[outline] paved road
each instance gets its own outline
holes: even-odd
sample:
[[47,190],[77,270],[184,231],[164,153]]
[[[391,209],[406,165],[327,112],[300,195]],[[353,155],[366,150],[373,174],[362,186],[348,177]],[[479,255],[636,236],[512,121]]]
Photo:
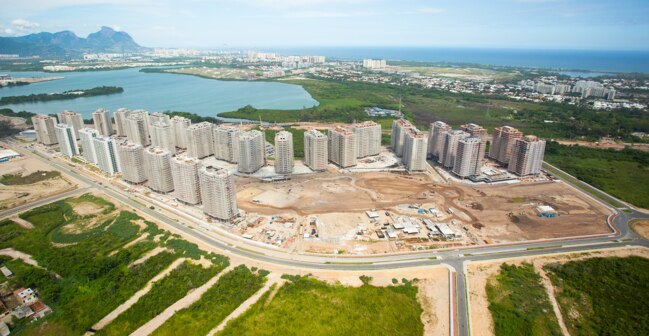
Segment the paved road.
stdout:
[[[170,218],[135,201],[124,192],[100,184],[84,175],[79,174],[68,166],[45,158],[21,148],[15,148],[24,154],[32,155],[60,170],[88,184],[92,188],[99,189],[111,197],[136,209],[201,241],[225,252],[267,263],[303,268],[339,270],[356,270],[354,271],[389,269],[447,264],[455,268],[457,275],[456,280],[457,306],[457,327],[458,335],[470,335],[464,266],[464,262],[504,258],[531,256],[552,253],[563,253],[585,251],[596,249],[630,246],[641,246],[649,248],[649,242],[638,237],[628,226],[628,220],[639,218],[649,218],[649,214],[630,208],[625,211],[615,208],[616,214],[612,220],[612,225],[616,228],[617,233],[604,236],[577,238],[561,240],[518,243],[509,245],[474,247],[453,250],[429,251],[421,253],[342,258],[326,256],[319,257],[309,256],[308,259],[304,256],[278,251],[271,253],[261,253],[248,249],[235,248],[216,238],[178,223]],[[587,185],[592,190],[596,190],[602,198],[619,201],[613,197]],[[564,181],[582,190],[582,185],[567,179]],[[47,201],[31,203],[30,207],[47,203]],[[0,216],[5,216],[5,210]],[[23,209],[30,206],[25,205]]]

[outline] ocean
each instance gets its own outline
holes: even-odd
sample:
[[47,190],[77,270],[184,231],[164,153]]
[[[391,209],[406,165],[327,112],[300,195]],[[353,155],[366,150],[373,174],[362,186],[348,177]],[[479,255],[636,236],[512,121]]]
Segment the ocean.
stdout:
[[393,60],[461,64],[472,64],[492,66],[503,66],[550,69],[557,70],[575,70],[603,72],[634,72],[649,73],[649,51],[616,51],[594,50],[541,50],[519,49],[489,49],[467,48],[380,47],[305,47],[303,48],[274,48],[262,49],[266,51],[273,51],[286,55],[302,55],[306,54],[323,55],[332,58],[346,60],[370,58]]

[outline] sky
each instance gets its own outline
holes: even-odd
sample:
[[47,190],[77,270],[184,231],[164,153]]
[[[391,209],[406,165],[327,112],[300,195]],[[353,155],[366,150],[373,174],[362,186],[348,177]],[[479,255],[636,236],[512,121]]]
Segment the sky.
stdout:
[[649,0],[381,0],[0,0],[0,36],[26,35],[33,32],[70,30],[83,37],[105,25],[127,32],[140,44],[147,47],[236,48],[343,46],[356,47],[370,46],[389,47],[448,47],[561,49],[649,50]]

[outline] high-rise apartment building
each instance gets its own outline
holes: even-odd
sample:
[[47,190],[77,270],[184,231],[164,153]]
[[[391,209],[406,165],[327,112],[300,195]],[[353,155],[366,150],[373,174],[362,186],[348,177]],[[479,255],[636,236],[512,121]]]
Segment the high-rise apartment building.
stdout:
[[470,134],[470,137],[478,138],[482,140],[483,141],[485,141],[487,136],[487,130],[484,128],[474,123],[469,123],[467,124],[459,126],[461,130],[466,132]]
[[115,123],[116,133],[118,136],[123,137],[127,136],[127,124],[126,120],[127,118],[131,113],[130,109],[124,108],[118,108],[114,113],[114,119]]
[[361,158],[379,154],[381,150],[381,125],[378,124],[372,121],[364,121],[366,122],[352,124],[350,128],[354,132],[356,139],[357,158]]
[[435,160],[438,160],[444,149],[446,136],[445,133],[451,130],[451,126],[441,121],[437,121],[430,124],[429,130],[428,151],[428,156]]
[[508,126],[494,128],[493,137],[490,148],[489,155],[491,158],[503,164],[508,164],[511,156],[513,146],[516,139],[521,139],[524,134],[515,128]]
[[187,127],[187,155],[201,159],[214,154],[213,124],[208,122],[201,122]]
[[537,138],[536,136],[528,135],[521,139],[515,139],[512,148],[511,158],[508,165],[508,170],[520,176],[533,175],[538,175],[541,171],[543,161],[546,142]]
[[328,159],[328,136],[317,130],[311,130],[304,132],[304,163],[311,169],[315,171],[322,171],[326,170]]
[[122,179],[133,184],[139,184],[145,182],[147,179],[147,175],[145,171],[144,154],[144,148],[139,144],[128,141],[126,141],[118,145],[118,154],[122,175]]
[[149,147],[144,150],[144,162],[145,172],[147,176],[148,186],[151,190],[161,193],[167,193],[174,190],[174,186],[171,171],[171,166],[170,162],[171,158],[171,152],[165,149],[156,147]]
[[101,108],[92,113],[92,116],[95,128],[99,131],[101,135],[105,136],[109,136],[113,134],[113,127],[110,112],[106,109]]
[[174,154],[176,153],[175,136],[171,124],[162,122],[161,121],[157,121],[152,123],[149,127],[151,139],[151,146],[163,148]]
[[238,154],[238,171],[244,173],[254,173],[265,165],[265,141],[263,133],[257,130],[253,130],[242,133],[239,137]]
[[211,217],[224,221],[230,221],[238,215],[238,210],[236,200],[236,192],[233,178],[227,170],[218,168],[211,166],[205,166],[200,168],[198,174],[201,187],[200,190],[204,213]]
[[78,113],[67,110],[59,113],[58,114],[59,123],[66,124],[73,127],[76,140],[79,139],[79,130],[85,127],[84,122],[82,116]]
[[234,127],[230,126],[217,126],[213,128],[214,138],[214,154],[215,158],[232,163],[237,163],[238,159],[238,154],[239,136],[241,131]]
[[141,146],[146,147],[151,144],[150,137],[147,113],[146,111],[132,111],[126,118],[126,135],[129,141],[140,144]]
[[79,152],[75,134],[74,131],[74,127],[70,125],[60,123],[55,126],[55,132],[59,146],[60,152],[67,157],[71,157],[79,154]]
[[170,164],[174,188],[174,195],[178,201],[187,204],[195,205],[201,203],[200,190],[201,189],[198,176],[199,164],[199,160],[196,158],[190,157],[183,155],[179,155],[171,158]]
[[481,175],[481,168],[484,160],[485,148],[485,144],[480,138],[474,137],[470,137],[465,139],[459,140],[457,147],[457,151],[452,172],[462,178],[467,178],[473,176]]
[[401,118],[393,121],[392,127],[391,140],[391,147],[394,153],[399,157],[403,157],[403,147],[405,143],[405,137],[407,130],[414,127],[411,123],[406,120]]
[[181,148],[186,149],[188,140],[187,129],[191,124],[191,120],[187,118],[179,116],[173,116],[170,120],[173,130],[175,139],[175,143],[177,147]]
[[417,130],[417,129],[413,127],[406,130],[405,137],[405,141],[403,149],[403,161],[406,167],[409,172],[422,171],[426,170],[426,160],[428,148],[428,140],[426,134]]
[[52,145],[58,143],[55,130],[55,126],[57,122],[56,118],[51,116],[39,114],[32,117],[32,122],[36,135],[37,141],[45,145]]
[[166,123],[166,124],[170,124],[170,116],[166,114],[159,112],[154,112],[148,115],[148,121],[149,125],[151,125],[157,122]]
[[293,172],[294,164],[294,159],[293,136],[291,132],[285,131],[280,131],[275,134],[275,172],[278,174],[290,174]]
[[100,169],[104,172],[112,176],[120,171],[119,160],[116,141],[113,138],[105,136],[99,136],[92,139],[97,160],[97,164]]
[[95,151],[93,139],[100,136],[99,132],[93,128],[83,128],[79,130],[81,150],[84,158],[88,163],[97,164],[97,157]]
[[328,136],[329,146],[328,150],[329,152],[329,160],[342,168],[354,166],[357,164],[356,149],[356,140],[354,132],[348,129],[338,126],[330,131]]
[[444,149],[441,155],[437,161],[446,168],[452,169],[454,166],[457,153],[457,149],[459,141],[470,137],[469,133],[459,130],[452,130],[445,133],[445,138]]

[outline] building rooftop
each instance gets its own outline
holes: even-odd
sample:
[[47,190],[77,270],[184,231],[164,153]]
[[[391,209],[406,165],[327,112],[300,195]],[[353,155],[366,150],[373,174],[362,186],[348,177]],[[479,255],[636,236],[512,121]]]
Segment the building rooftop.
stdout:
[[354,133],[350,130],[346,128],[340,126],[336,126],[335,128],[330,131],[333,132],[345,135],[353,135]]

